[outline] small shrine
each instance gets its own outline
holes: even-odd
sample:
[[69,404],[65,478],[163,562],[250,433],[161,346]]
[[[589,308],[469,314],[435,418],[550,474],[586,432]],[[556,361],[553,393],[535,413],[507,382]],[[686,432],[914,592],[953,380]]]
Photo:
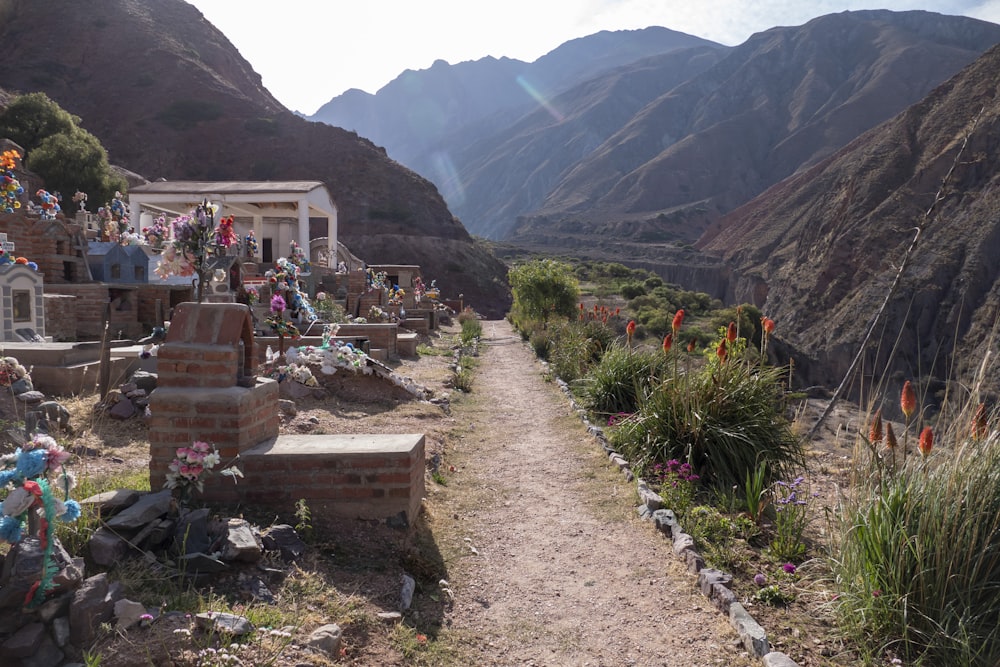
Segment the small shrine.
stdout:
[[[0,342],[39,342],[44,340],[45,328],[43,289],[43,278],[38,272],[25,264],[7,263],[0,266]],[[0,237],[7,236],[0,233]]]

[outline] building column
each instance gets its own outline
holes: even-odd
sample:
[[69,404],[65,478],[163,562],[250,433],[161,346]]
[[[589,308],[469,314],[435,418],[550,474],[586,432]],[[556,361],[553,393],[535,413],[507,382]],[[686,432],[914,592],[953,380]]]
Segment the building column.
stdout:
[[308,199],[299,199],[298,204],[298,244],[306,254],[307,259],[309,258],[310,248],[309,210]]

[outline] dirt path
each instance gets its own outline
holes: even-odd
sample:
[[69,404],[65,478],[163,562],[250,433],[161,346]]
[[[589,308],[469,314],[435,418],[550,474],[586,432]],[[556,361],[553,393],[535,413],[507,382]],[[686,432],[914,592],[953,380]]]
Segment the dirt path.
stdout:
[[696,591],[694,578],[683,569],[665,539],[635,515],[635,488],[613,470],[555,385],[545,380],[539,365],[505,320],[484,322],[484,345],[472,393],[454,406],[456,433],[445,462],[457,467],[434,500],[436,533],[449,535],[443,547],[455,600],[445,622],[477,665],[750,665],[726,619]]

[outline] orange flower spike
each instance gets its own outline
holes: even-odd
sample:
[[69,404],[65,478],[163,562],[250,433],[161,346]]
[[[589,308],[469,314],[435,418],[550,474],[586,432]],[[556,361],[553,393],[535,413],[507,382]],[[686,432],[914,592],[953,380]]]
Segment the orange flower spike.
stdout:
[[974,440],[978,441],[984,439],[986,436],[988,428],[985,405],[984,403],[980,403],[978,406],[972,421],[971,430],[971,435]]
[[927,457],[930,453],[933,447],[934,436],[931,427],[927,426],[921,432],[918,445],[918,448],[922,456]]
[[634,335],[636,328],[636,324],[635,320],[630,320],[626,327],[626,333],[630,339]]
[[908,379],[904,384],[901,394],[900,405],[903,413],[908,421],[916,411],[917,403],[917,399],[915,391],[911,383]]
[[724,363],[726,361],[727,353],[726,344],[726,340],[722,340],[717,348],[716,353],[720,361],[720,362]]
[[885,439],[887,448],[891,450],[896,448],[898,444],[891,422],[885,422]]
[[881,407],[876,412],[874,416],[870,427],[869,440],[870,444],[876,444],[881,442],[883,438],[883,425],[881,415]]
[[737,340],[737,327],[735,322],[731,321],[728,327],[726,338],[728,342],[733,343]]
[[694,353],[697,343],[697,339],[692,337],[687,346],[687,351],[690,353]]
[[675,314],[672,323],[672,331],[676,334],[680,329],[686,312],[682,309],[678,309]]
[[672,346],[673,338],[673,334],[668,334],[663,338],[662,348],[665,354],[669,354],[670,350]]
[[620,308],[616,308],[614,314],[616,317],[619,316],[620,312]]
[[579,308],[582,312],[584,309],[584,304],[581,302],[579,305]]
[[767,336],[771,335],[775,329],[775,322],[771,319],[763,316],[762,321],[762,326],[764,331]]

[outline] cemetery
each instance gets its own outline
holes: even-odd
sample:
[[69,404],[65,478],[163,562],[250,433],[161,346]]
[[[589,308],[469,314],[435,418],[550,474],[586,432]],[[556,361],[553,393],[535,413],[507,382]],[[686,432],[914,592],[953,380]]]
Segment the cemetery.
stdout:
[[[149,611],[124,598],[103,570],[136,553],[193,581],[236,565],[256,563],[269,552],[291,562],[304,548],[290,525],[306,505],[316,527],[359,520],[409,535],[421,511],[427,457],[424,433],[279,433],[279,424],[296,402],[354,389],[447,407],[446,399],[392,369],[402,357],[416,357],[418,345],[464,307],[461,299],[445,300],[433,280],[427,288],[419,266],[367,264],[337,242],[337,209],[321,182],[159,182],[139,185],[92,213],[82,192],[63,210],[58,196],[40,191],[22,209],[0,215],[0,384],[11,389],[0,400],[0,416],[12,425],[0,450],[0,493],[4,496],[0,538],[11,545],[0,570],[0,653],[27,665],[58,665],[94,641],[101,623],[136,624]],[[72,494],[68,436],[75,428],[61,398],[92,393],[100,399],[94,410],[112,420],[142,419],[148,427],[149,493],[126,489],[83,499]],[[94,511],[105,522],[85,544],[85,553],[69,553],[56,537],[55,526]],[[218,512],[262,507],[286,523],[265,530]],[[207,617],[207,626],[232,620]]]

